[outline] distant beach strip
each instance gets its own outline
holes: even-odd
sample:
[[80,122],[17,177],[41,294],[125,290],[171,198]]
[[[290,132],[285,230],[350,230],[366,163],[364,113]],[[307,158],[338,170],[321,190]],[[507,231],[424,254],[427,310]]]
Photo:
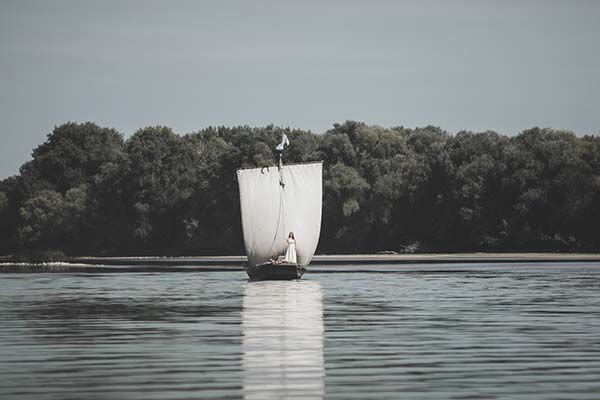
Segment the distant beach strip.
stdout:
[[[309,267],[309,271],[317,273],[324,272],[350,272],[364,269],[373,271],[380,267],[385,270],[392,266],[404,266],[417,265],[421,266],[447,264],[455,266],[462,264],[505,264],[578,263],[600,266],[600,254],[572,253],[465,253],[463,254],[367,254],[347,255],[315,255]],[[241,271],[246,261],[246,256],[150,257],[75,257],[63,262],[32,263],[14,262],[8,257],[0,257],[0,272],[150,272]]]

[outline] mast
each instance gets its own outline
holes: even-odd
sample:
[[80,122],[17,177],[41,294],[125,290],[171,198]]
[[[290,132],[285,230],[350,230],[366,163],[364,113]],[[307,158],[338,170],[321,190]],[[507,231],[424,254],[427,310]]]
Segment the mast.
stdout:
[[290,231],[295,233],[296,240],[296,252],[299,265],[304,266],[309,264],[316,249],[320,233],[322,200],[322,162],[290,165],[283,167],[283,150],[290,140],[283,133],[281,142],[275,149],[278,153],[277,169],[268,167],[248,169],[242,169],[237,171],[244,242],[248,259],[250,265],[258,265],[282,254],[287,246],[286,240]]

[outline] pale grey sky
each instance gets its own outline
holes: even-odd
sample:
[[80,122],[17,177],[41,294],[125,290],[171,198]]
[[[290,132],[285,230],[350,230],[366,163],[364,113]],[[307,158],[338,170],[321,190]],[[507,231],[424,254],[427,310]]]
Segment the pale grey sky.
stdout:
[[211,125],[282,125],[323,132],[335,123],[350,119],[386,126],[404,125],[410,127],[434,124],[450,131],[491,129],[511,135],[535,125],[574,130],[577,134],[600,133],[600,1],[571,0],[471,1],[314,0],[284,1],[106,1],[54,1],[0,0],[0,179],[13,174],[54,126],[69,121],[90,121],[115,128],[128,136],[142,126],[164,124],[183,134]]

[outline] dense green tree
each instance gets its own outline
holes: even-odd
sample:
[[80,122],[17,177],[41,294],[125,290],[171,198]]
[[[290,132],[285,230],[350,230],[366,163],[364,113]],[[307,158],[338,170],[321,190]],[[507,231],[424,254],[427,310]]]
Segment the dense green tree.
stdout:
[[284,155],[285,164],[323,160],[323,220],[319,252],[433,251],[600,251],[600,236],[596,233],[600,220],[600,137],[592,136],[579,137],[568,131],[533,128],[511,137],[491,132],[449,134],[436,126],[411,129],[402,127],[386,128],[348,120],[321,134],[269,125],[265,127],[211,127],[181,137],[166,127],[147,127],[136,132],[126,142],[118,132],[89,123],[68,123],[55,128],[44,143],[33,150],[32,159],[21,167],[19,175],[0,181],[0,253],[49,249],[62,250],[70,254],[239,254],[243,252],[236,169],[274,164],[279,160],[274,149],[285,133],[291,142]]
[[449,143],[449,155],[452,167],[450,192],[446,198],[447,204],[450,208],[451,214],[446,222],[448,237],[459,239],[451,242],[453,248],[461,248],[465,250],[482,249],[490,249],[500,245],[502,237],[498,236],[498,228],[505,223],[504,206],[511,201],[505,198],[502,179],[506,170],[506,156],[505,152],[508,144],[508,139],[493,132],[474,133],[468,132],[459,132]]
[[18,247],[17,238],[17,228],[19,220],[19,214],[20,200],[17,196],[18,177],[10,177],[0,181],[0,193],[2,193],[0,201],[0,254],[5,254],[9,253]]
[[26,200],[20,210],[20,215],[22,223],[18,231],[19,241],[27,248],[35,248],[40,246],[49,247],[61,246],[63,237],[63,226],[65,215],[65,204],[63,196],[58,192],[47,190],[41,190],[32,197]]
[[506,176],[515,200],[515,212],[512,236],[526,246],[549,250],[563,250],[576,247],[578,233],[581,228],[581,217],[592,200],[594,191],[591,166],[585,161],[583,141],[570,132],[547,129],[533,128],[522,133],[513,140],[515,146],[509,159],[510,170]]
[[26,182],[30,193],[39,188],[55,190],[60,193],[65,193],[68,189],[84,184],[91,184],[108,164],[120,162],[123,139],[121,135],[113,129],[101,128],[90,122],[82,124],[67,123],[55,128],[48,136],[46,142],[34,149],[31,162],[25,164],[21,171],[24,178],[33,179],[38,182]]
[[7,211],[8,207],[8,198],[5,192],[1,192],[0,190],[0,215],[2,215]]
[[130,230],[128,245],[140,251],[158,252],[171,249],[181,239],[184,223],[185,209],[194,192],[197,182],[199,159],[198,151],[185,139],[173,133],[171,129],[159,126],[140,129],[125,144],[127,159],[120,182],[123,188],[123,201],[126,208]]
[[105,238],[117,235],[107,235],[107,231],[119,220],[106,204],[118,204],[113,195],[107,200],[107,193],[118,190],[114,179],[110,179],[112,171],[119,168],[124,162],[122,135],[112,129],[102,128],[92,123],[67,123],[54,129],[48,136],[46,142],[34,149],[31,160],[22,166],[12,193],[13,198],[19,212],[13,228],[14,235],[23,239],[29,236],[26,232],[33,226],[50,229],[46,224],[32,225],[33,221],[26,221],[21,208],[28,200],[37,198],[43,192],[47,198],[50,191],[67,198],[68,212],[60,227],[54,227],[53,233],[47,235],[42,232],[31,232],[35,236],[39,236],[39,240],[30,240],[20,241],[25,250],[34,246],[47,247],[56,245],[47,241],[61,234],[61,247],[72,253],[84,253],[106,248],[109,242]]
[[359,233],[352,231],[352,227],[360,228],[361,221],[359,212],[369,186],[366,180],[354,169],[340,162],[325,169],[324,178],[324,202],[322,231],[324,236],[329,242],[326,246],[338,251],[339,242],[351,250],[357,250],[364,231]]

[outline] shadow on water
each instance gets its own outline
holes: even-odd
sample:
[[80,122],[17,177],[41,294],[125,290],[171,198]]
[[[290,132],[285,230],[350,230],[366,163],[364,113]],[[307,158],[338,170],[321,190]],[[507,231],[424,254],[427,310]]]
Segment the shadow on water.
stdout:
[[167,302],[160,298],[137,301],[129,299],[109,299],[101,297],[79,297],[69,298],[58,297],[46,299],[42,302],[31,302],[26,305],[22,305],[18,312],[23,319],[30,319],[49,320],[63,319],[68,321],[93,318],[98,319],[116,319],[134,321],[176,322],[192,318],[207,318],[237,311],[237,307],[228,307],[223,305],[183,304],[172,305],[173,299]]
[[249,282],[244,288],[242,315],[242,349],[243,393],[245,399],[286,398],[297,396],[305,398],[321,398],[324,393],[324,376],[323,337],[324,332],[323,313],[323,297],[319,282],[305,280],[284,282],[280,281],[260,282]]
[[[12,308],[12,313],[19,319],[25,322],[35,335],[37,341],[47,341],[51,343],[73,343],[81,341],[98,340],[103,338],[125,336],[134,333],[159,334],[167,338],[171,335],[177,335],[181,328],[179,324],[194,323],[201,323],[231,315],[237,318],[240,308],[236,305],[191,303],[175,296],[166,300],[160,297],[135,299],[81,296],[79,297],[49,297],[42,301],[23,302]],[[212,341],[222,341],[226,339],[218,336]],[[205,335],[204,339],[212,339]]]

